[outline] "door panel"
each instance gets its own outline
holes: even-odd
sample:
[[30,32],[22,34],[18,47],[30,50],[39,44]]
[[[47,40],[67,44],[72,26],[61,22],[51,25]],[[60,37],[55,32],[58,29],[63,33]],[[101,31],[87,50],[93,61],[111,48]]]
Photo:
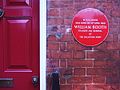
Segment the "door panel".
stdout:
[[29,6],[31,1],[32,0],[7,0],[7,5],[11,5],[18,6],[18,5],[23,6]]
[[4,59],[6,59],[5,62],[6,69],[8,72],[9,68],[11,72],[11,69],[15,70],[19,72],[19,70],[25,69],[29,69],[30,71],[31,63],[32,63],[31,60],[32,55],[31,54],[31,48],[32,50],[31,43],[31,38],[32,38],[31,34],[32,36],[31,31],[31,20],[27,19],[23,19],[25,20],[8,20],[4,21],[6,22],[6,42],[7,47],[4,47],[7,49],[5,54],[7,54],[6,56],[8,57]]
[[[1,0],[0,5],[4,11],[5,13],[3,17],[1,18],[0,19],[0,80],[6,79],[11,80],[12,80],[11,82],[13,83],[12,87],[4,87],[4,88],[0,86],[0,90],[39,90],[39,85],[35,87],[34,86],[32,83],[32,77],[34,76],[38,76],[39,78],[39,11],[38,7],[39,1],[37,0]],[[1,85],[1,80],[0,83]]]

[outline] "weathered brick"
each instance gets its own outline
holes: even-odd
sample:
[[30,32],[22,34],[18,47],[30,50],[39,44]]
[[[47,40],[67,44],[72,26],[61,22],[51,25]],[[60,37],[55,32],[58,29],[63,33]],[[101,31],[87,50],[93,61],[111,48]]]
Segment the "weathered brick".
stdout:
[[51,58],[54,59],[59,59],[60,57],[60,51],[52,50],[51,53]]
[[85,75],[85,68],[74,68],[74,75]]
[[108,36],[105,41],[113,41],[113,34],[108,34]]
[[67,34],[63,35],[63,36],[60,40],[63,42],[74,42],[74,37],[73,36],[69,34]]
[[59,52],[61,53],[60,58],[63,59],[72,59],[73,57],[73,52],[63,51]]
[[60,45],[60,50],[63,51],[67,51],[67,43],[65,42],[61,42]]
[[47,41],[56,41],[56,39],[55,35],[49,35],[47,39]]
[[71,76],[73,73],[73,69],[69,67],[65,68],[67,67],[63,68],[60,68],[59,72],[60,70],[60,75],[65,78],[67,78],[67,76]]
[[88,83],[92,83],[92,77],[87,77],[83,76],[85,77],[73,77],[67,81],[69,82],[67,83],[71,83],[76,84],[74,83],[78,84],[77,83],[79,84],[82,83],[83,84]]
[[94,67],[107,67],[108,66],[110,62],[109,62],[105,60],[95,60],[94,63]]
[[62,18],[48,18],[48,25],[60,25],[64,23],[64,19]]
[[65,18],[64,20],[64,24],[67,25],[71,25],[72,21],[72,19]]
[[68,60],[67,63],[68,66],[73,67],[92,67],[93,65],[93,60]]
[[93,76],[93,83],[101,83],[105,84],[106,77],[102,76]]
[[55,69],[55,68],[59,67],[59,60],[47,60],[47,67]]
[[48,14],[49,18],[51,16],[59,16],[59,9],[57,8],[52,8],[48,10]]
[[49,45],[47,45],[49,50],[59,50],[59,43],[55,42],[48,42],[47,44]]
[[66,67],[66,60],[60,60],[60,67]]
[[111,73],[107,70],[109,69],[103,68],[88,68],[87,71],[87,75],[101,75],[105,76],[110,74]]
[[85,53],[82,51],[74,51],[74,55],[73,53],[74,56],[72,56],[76,59],[77,57],[77,59],[81,59],[85,58]]
[[67,42],[67,50],[71,51],[74,50],[75,50],[75,46],[73,42]]
[[73,90],[85,90],[85,85],[73,85]]
[[48,1],[49,8],[59,8],[64,6],[64,4],[63,4],[59,1]]
[[120,49],[120,43],[116,42],[108,42],[107,45],[107,49],[110,50],[115,50]]
[[94,58],[96,60],[106,60],[110,58],[110,57],[109,53],[105,51],[100,51],[98,50],[92,51],[93,50],[87,52],[87,58]]
[[87,47],[86,47],[82,45],[76,41],[73,46],[74,46],[75,50],[89,50],[91,48]]
[[65,84],[66,82],[66,81],[64,77],[60,77],[60,84]]
[[87,90],[109,90],[109,86],[107,85],[87,85]]
[[72,90],[72,85],[61,85],[60,88],[60,90]]
[[117,77],[116,75],[112,77],[107,77],[106,79],[106,83],[109,84],[113,85],[112,84],[114,85],[117,84],[120,84],[120,82],[119,77]]
[[120,90],[120,86],[118,85],[110,85],[110,89],[108,90]]
[[113,17],[120,17],[120,11],[119,13],[120,9],[120,8],[114,8],[116,9],[112,10],[112,13],[111,13]]
[[107,42],[104,41],[103,43],[95,47],[96,50],[100,50],[105,51],[107,50]]

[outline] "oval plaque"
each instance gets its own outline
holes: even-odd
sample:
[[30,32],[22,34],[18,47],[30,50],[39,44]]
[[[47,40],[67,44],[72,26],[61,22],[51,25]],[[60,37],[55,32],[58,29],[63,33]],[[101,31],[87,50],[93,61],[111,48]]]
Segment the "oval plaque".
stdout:
[[74,17],[72,23],[72,33],[76,40],[81,44],[87,46],[95,46],[100,44],[105,40],[107,36],[109,31],[108,26],[108,21],[105,15],[100,11],[96,9],[91,8],[88,8],[84,9],[78,12]]

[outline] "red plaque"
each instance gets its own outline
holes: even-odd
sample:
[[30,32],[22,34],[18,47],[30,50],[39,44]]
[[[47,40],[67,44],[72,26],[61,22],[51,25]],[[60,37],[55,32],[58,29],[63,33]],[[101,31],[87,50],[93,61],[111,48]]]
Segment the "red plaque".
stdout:
[[100,11],[96,9],[90,8],[86,8],[88,9],[84,9],[80,11],[74,16],[72,24],[72,31],[73,35],[77,41],[83,45],[88,46],[95,46],[100,44],[105,40],[107,36],[109,31],[108,26],[108,21],[105,15]]

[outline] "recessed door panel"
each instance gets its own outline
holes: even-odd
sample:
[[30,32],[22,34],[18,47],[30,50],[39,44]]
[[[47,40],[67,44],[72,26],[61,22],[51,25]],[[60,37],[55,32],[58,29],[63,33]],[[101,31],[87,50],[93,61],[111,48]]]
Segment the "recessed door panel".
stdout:
[[8,6],[29,6],[31,4],[31,0],[6,0]]
[[6,37],[6,44],[7,46],[5,47],[6,49],[7,58],[4,59],[6,59],[5,61],[6,69],[11,71],[11,69],[15,70],[19,72],[19,70],[21,71],[23,69],[30,69],[31,63],[32,63],[31,60],[33,58],[31,58],[32,53],[31,48],[32,50],[31,43],[31,38],[32,38],[31,34],[32,36],[31,31],[31,20],[27,19],[23,19],[25,20],[8,20],[4,21],[6,22],[6,33],[5,31]]

